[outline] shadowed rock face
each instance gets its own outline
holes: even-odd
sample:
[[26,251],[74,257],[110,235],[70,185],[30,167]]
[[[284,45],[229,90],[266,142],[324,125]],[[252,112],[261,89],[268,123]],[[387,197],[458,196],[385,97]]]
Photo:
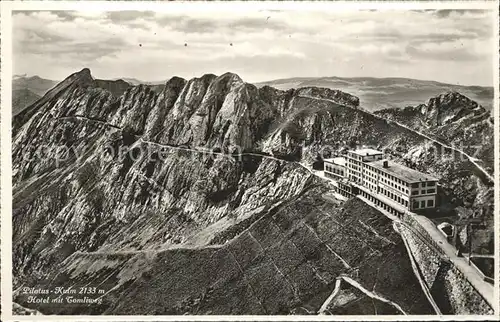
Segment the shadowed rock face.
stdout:
[[477,115],[483,114],[487,111],[475,102],[464,96],[456,92],[449,92],[430,99],[427,105],[423,106],[421,112],[425,117],[428,125],[435,126],[445,125],[472,114]]
[[[327,297],[336,276],[349,274],[370,289],[378,278],[371,265],[373,237],[354,237],[369,230],[382,215],[375,212],[368,217],[357,217],[356,205],[348,202],[342,210],[363,221],[365,231],[347,233],[341,229],[326,238],[334,249],[355,241],[361,244],[342,255],[363,266],[357,274],[336,265],[325,268],[328,278],[315,271],[315,264],[298,268],[302,262],[286,269],[290,282],[278,281],[264,250],[275,244],[285,247],[289,239],[298,238],[305,247],[318,241],[300,223],[307,219],[316,235],[326,234],[329,226],[321,227],[324,216],[317,216],[319,210],[301,201],[304,195],[316,196],[313,203],[323,204],[321,213],[331,206],[318,199],[325,188],[295,161],[313,162],[323,147],[361,144],[380,145],[394,158],[444,179],[447,202],[460,204],[463,194],[471,194],[469,207],[485,217],[489,215],[493,190],[473,172],[456,172],[457,167],[467,168],[468,163],[436,160],[428,150],[432,147],[422,136],[359,110],[357,98],[339,91],[315,88],[281,91],[267,86],[259,89],[244,82],[236,74],[208,75],[187,81],[177,77],[170,79],[160,92],[147,85],[129,86],[93,80],[88,68],[70,76],[13,119],[13,202],[14,286],[38,285],[50,279],[57,285],[73,285],[90,279],[115,288],[108,296],[111,301],[121,294],[142,304],[111,305],[112,301],[97,309],[98,313],[133,314],[191,313],[224,314],[228,312],[253,313],[303,312],[299,308],[312,300],[309,310],[315,310],[323,296]],[[264,239],[279,207],[292,207],[298,217],[289,222],[284,218],[279,229],[270,233],[267,247],[258,248],[248,233],[258,222],[267,224],[258,230]],[[420,293],[402,296],[399,304],[414,312],[427,310]],[[158,284],[157,293],[166,295],[155,299],[155,307],[164,307],[164,311],[156,312],[145,303],[152,300],[143,292]],[[389,243],[378,250],[383,254],[394,253],[394,264],[407,258]],[[217,304],[244,289],[247,295],[229,308]],[[401,246],[389,223],[385,223],[378,234]],[[175,278],[162,285],[156,277],[164,275],[163,268]],[[320,274],[318,288],[301,289],[316,281],[310,274]],[[336,302],[332,312],[352,312]],[[394,272],[411,281],[411,270]],[[389,297],[397,293],[395,285],[382,292]],[[230,262],[231,245],[235,246],[234,254],[243,258]],[[275,294],[265,289],[272,284],[284,292]],[[316,259],[307,257],[309,251],[298,246],[308,263]],[[47,313],[59,311],[53,308],[32,307]],[[201,153],[209,148],[227,155]],[[283,250],[285,258],[295,258],[294,253]],[[17,294],[20,304],[29,307],[21,295]],[[65,313],[85,313],[81,307]],[[339,214],[338,226],[348,218]],[[214,296],[207,304],[198,299]],[[417,297],[421,306],[410,307]],[[350,299],[358,293],[348,289]],[[172,261],[172,266],[164,267],[165,260]],[[238,263],[248,265],[239,272]],[[270,153],[283,159],[268,158]]]

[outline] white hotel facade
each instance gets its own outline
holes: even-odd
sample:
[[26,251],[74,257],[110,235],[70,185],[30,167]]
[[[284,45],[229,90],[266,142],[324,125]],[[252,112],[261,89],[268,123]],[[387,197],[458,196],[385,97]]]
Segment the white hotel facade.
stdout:
[[384,158],[383,152],[372,149],[361,149],[359,150],[348,151],[344,162],[342,158],[324,159],[325,169],[325,176],[337,180],[343,177],[354,188],[352,194],[358,194],[382,206],[394,214],[408,210],[413,211],[432,208],[436,208],[437,186],[438,179],[427,174],[412,169],[391,161]]

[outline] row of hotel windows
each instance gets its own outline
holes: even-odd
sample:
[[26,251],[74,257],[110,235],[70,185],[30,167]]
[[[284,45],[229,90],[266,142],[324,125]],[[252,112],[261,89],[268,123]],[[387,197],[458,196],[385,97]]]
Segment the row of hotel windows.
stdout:
[[[408,195],[410,191],[407,187],[411,185],[402,180],[386,174],[382,172],[378,179],[383,183]],[[371,183],[375,184],[378,182],[377,177],[372,171],[363,169],[362,171],[364,175],[364,180]],[[436,192],[435,188],[431,189],[422,189],[421,191],[417,190],[412,190],[411,195],[427,194],[431,194]],[[424,187],[431,187],[437,184],[434,182],[422,182],[418,183],[412,183],[411,186],[413,188],[418,188],[420,183]],[[343,175],[343,172],[335,172],[331,170],[327,170],[329,171]],[[351,165],[350,168],[358,169],[358,167]],[[387,179],[389,178],[394,178],[397,180],[395,183],[394,179]],[[351,175],[358,175],[355,173],[351,173]],[[356,181],[359,181],[359,178],[355,178]],[[401,183],[403,183],[405,187],[401,186]]]
[[422,189],[421,191],[417,190],[412,191],[411,194],[412,195],[419,195],[419,191],[421,195],[430,194],[436,193],[436,189],[426,189],[428,190]]
[[[409,190],[406,188],[395,182],[394,181],[380,175],[381,176],[377,179],[379,180],[383,183],[396,189],[403,193],[408,194]],[[368,181],[373,182],[375,183],[377,180],[376,169],[371,168],[371,169],[367,167],[367,169],[363,170],[363,174],[368,177],[372,178],[374,179],[367,179]],[[405,182],[399,179],[397,179],[401,182]],[[405,186],[407,186],[407,183],[405,183]]]
[[342,169],[338,169],[338,168],[327,165],[325,165],[325,170],[332,173],[338,174],[343,176],[344,175],[344,171]]
[[[396,188],[403,192],[408,193],[408,189],[404,188],[399,185],[403,185],[405,187],[410,187],[410,184],[400,179],[396,178],[395,177],[386,175],[382,172],[380,175],[380,181],[394,188]],[[436,185],[436,183],[431,181],[432,182],[420,182],[421,186],[424,187],[432,187]],[[363,173],[371,177],[376,178],[373,172],[369,170],[365,171],[363,169]],[[419,183],[412,183],[411,186],[413,188],[417,188],[419,187]]]
[[380,178],[380,181],[386,184],[387,185],[392,187],[400,191],[406,193],[404,194],[408,194],[409,191],[408,188],[402,187],[402,186],[397,184],[392,181],[388,180],[384,178]]
[[375,184],[379,182],[378,181],[372,178],[368,177],[367,178],[363,178],[367,181]]
[[406,207],[408,207],[408,202],[409,201],[405,200],[399,196],[396,195],[388,190],[381,188],[380,189],[379,193],[380,193],[393,200],[405,206]]
[[[381,180],[381,181],[385,181],[387,183],[399,184],[410,188],[410,184],[407,182],[394,176],[375,168],[368,165],[366,165],[367,170],[375,173],[379,175]],[[416,188],[417,186],[418,188],[418,182],[417,184]]]
[[[413,209],[419,209],[426,208],[425,204],[426,204],[425,200],[421,200],[423,201],[414,201],[413,204]],[[430,199],[428,200],[427,201],[427,207],[434,207],[434,200]]]
[[374,179],[378,179],[376,178],[378,177],[374,172],[363,169],[362,172],[364,175],[370,177]]
[[[380,189],[379,193],[380,193],[393,200],[407,207],[409,202],[389,191],[385,189],[381,188]],[[413,201],[413,209],[419,209],[426,208],[426,200],[421,200],[423,201]],[[434,200],[431,199],[427,201],[427,207],[434,207]]]
[[362,167],[355,165],[349,163],[348,166],[348,168],[355,169],[353,170],[360,171],[360,168]]
[[[412,190],[411,193],[412,196],[418,195],[421,194],[421,195],[437,193],[435,188],[432,189]],[[382,180],[385,183],[392,187],[397,189],[401,192],[406,193],[404,194],[408,195],[409,191],[408,189],[400,187],[401,186],[391,184],[386,181]],[[365,178],[366,181],[376,184],[378,182],[374,179],[370,178]]]

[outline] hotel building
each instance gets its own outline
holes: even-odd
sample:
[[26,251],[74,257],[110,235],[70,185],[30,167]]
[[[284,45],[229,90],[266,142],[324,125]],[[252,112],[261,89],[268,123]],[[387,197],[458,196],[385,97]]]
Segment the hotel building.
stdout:
[[364,164],[367,162],[382,160],[383,156],[383,152],[371,149],[359,149],[361,150],[349,151],[347,153],[346,172],[346,176],[350,182],[360,184],[364,184],[363,178],[364,168]]
[[341,173],[353,187],[353,194],[358,194],[383,207],[395,214],[403,212],[407,210],[414,211],[436,207],[437,185],[438,179],[426,174],[412,169],[386,159],[384,159],[383,152],[371,149],[360,149],[362,150],[348,151],[345,161],[345,169],[343,173],[339,168],[342,166],[341,158],[337,158],[325,160],[325,176],[338,180]]
[[346,159],[343,157],[335,157],[337,158],[324,159],[324,173],[327,178],[333,179],[333,186],[335,187],[335,191],[345,197],[351,197],[354,195],[352,186],[346,178]]
[[325,176],[334,179],[339,180],[343,179],[346,175],[345,176],[345,171],[346,167],[345,166],[346,162],[345,158],[341,157],[335,157],[337,158],[325,159],[324,162],[324,170]]

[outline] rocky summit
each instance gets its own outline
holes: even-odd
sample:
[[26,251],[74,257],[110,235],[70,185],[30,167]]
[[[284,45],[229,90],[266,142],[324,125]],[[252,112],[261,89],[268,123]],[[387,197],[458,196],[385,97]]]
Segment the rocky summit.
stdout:
[[[394,230],[392,221],[356,198],[338,204],[328,198],[328,183],[314,175],[311,168],[343,148],[367,145],[382,148],[391,159],[439,178],[442,212],[434,215],[455,218],[474,216],[486,224],[474,234],[474,251],[486,253],[493,250],[493,164],[488,144],[493,144],[490,113],[457,92],[444,94],[416,107],[380,111],[374,114],[361,108],[358,97],[333,89],[313,87],[280,90],[267,86],[258,88],[230,72],[219,76],[210,74],[187,80],[175,76],[160,87],[94,79],[87,68],[60,82],[35,102],[13,117],[13,279],[15,305],[48,314],[433,314],[432,308],[415,277],[401,236]],[[99,295],[83,302],[63,305],[30,302],[29,290],[40,289],[94,287]],[[474,159],[460,158],[450,146],[463,138],[472,144],[481,142],[486,145]]]

